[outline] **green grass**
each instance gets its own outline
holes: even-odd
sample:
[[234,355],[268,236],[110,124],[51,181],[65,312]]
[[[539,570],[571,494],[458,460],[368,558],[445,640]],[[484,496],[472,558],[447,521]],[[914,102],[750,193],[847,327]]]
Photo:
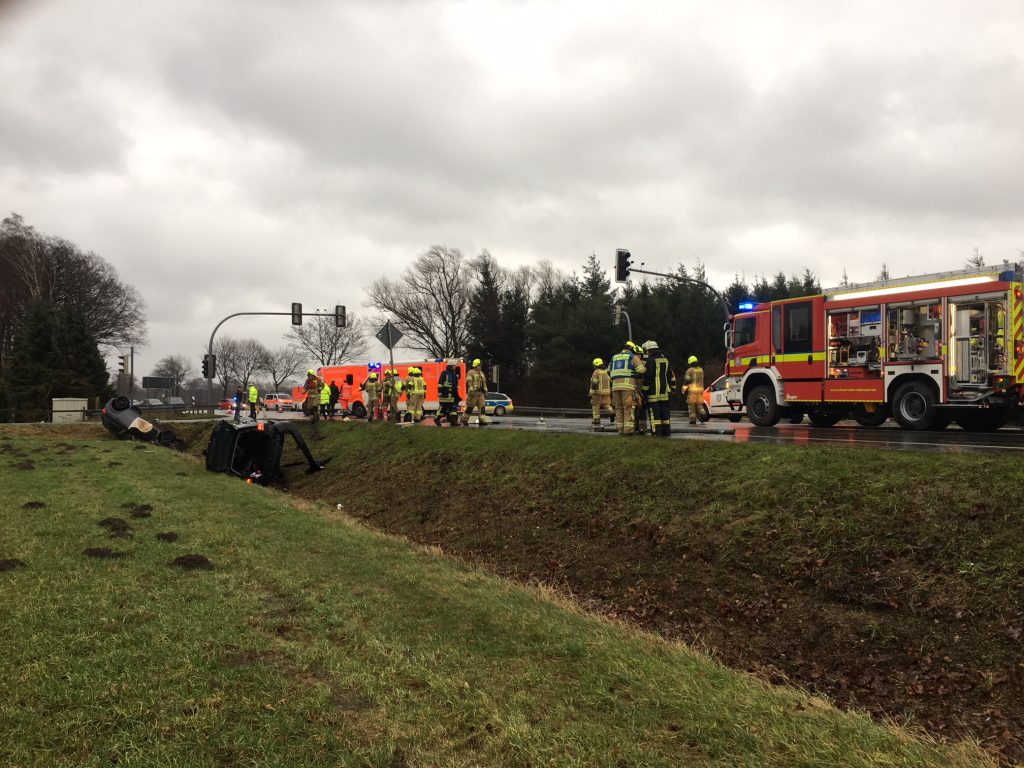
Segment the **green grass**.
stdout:
[[[0,430],[0,489],[0,558],[18,558],[28,567],[0,572],[0,680],[0,765],[282,766],[555,765],[604,766],[983,766],[989,760],[971,746],[939,746],[856,714],[841,713],[801,691],[773,687],[724,668],[684,648],[590,616],[539,590],[514,585],[400,540],[366,531],[326,505],[302,504],[287,496],[206,472],[190,457],[99,437],[45,437],[41,430]],[[96,522],[112,515],[128,519],[134,538],[111,541]],[[174,557],[192,552],[209,557],[215,570],[186,572],[168,565]],[[83,549],[106,546],[128,553],[120,560],[86,559]],[[129,502],[153,504],[153,517],[134,520],[120,505]],[[180,534],[175,544],[155,540],[161,530]],[[34,471],[13,468],[27,458],[36,461]],[[28,501],[44,502],[42,509],[24,509]]]

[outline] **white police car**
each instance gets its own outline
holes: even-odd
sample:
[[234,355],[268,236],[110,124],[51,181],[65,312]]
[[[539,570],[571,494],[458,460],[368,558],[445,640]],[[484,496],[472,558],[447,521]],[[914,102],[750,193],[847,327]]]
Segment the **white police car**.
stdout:
[[503,416],[515,409],[512,400],[506,394],[495,392],[487,392],[485,395],[485,406],[484,410],[486,414],[492,414],[496,416]]

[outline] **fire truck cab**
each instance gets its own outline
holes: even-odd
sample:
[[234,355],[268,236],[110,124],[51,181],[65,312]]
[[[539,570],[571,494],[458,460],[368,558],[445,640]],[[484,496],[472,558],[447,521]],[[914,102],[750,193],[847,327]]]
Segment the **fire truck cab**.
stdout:
[[733,316],[728,341],[728,396],[758,426],[773,426],[782,418],[806,413],[814,426],[832,426],[842,418],[853,418],[863,426],[878,426],[891,416],[906,430],[943,429],[953,420],[963,429],[977,431],[997,429],[1019,413],[1024,390],[1024,303],[1022,299],[1022,265],[1006,263],[1002,265],[846,286],[813,296],[762,303]]

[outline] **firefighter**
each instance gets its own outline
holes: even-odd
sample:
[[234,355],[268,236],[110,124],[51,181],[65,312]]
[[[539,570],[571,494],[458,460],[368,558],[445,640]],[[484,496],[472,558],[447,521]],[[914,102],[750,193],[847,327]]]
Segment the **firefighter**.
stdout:
[[251,384],[248,390],[248,400],[250,411],[250,418],[256,421],[257,415],[257,409],[259,397],[257,388],[255,384]]
[[466,406],[462,417],[461,426],[468,426],[471,413],[475,407],[478,411],[478,422],[481,427],[491,422],[484,412],[485,404],[485,394],[487,390],[487,380],[482,368],[481,359],[473,359],[472,368],[467,374],[467,389]]
[[682,390],[687,400],[690,424],[698,424],[700,407],[703,402],[704,382],[704,373],[698,362],[698,358],[692,354],[688,359],[688,367],[684,375],[684,384]]
[[648,354],[642,388],[643,387],[651,424],[652,434],[659,437],[668,437],[671,433],[671,427],[669,403],[669,394],[676,385],[676,381],[668,360],[661,352],[656,341],[650,340],[643,344],[643,348]]
[[457,364],[453,361],[449,360],[445,368],[441,373],[438,380],[438,392],[439,410],[434,423],[440,426],[445,421],[453,425],[452,414],[457,418],[459,393],[459,372]]
[[366,405],[369,423],[373,421],[375,415],[380,419],[380,400],[381,390],[377,372],[371,372],[366,380],[360,386],[361,390],[365,391],[367,396],[367,401]]
[[646,433],[647,419],[647,408],[644,394],[642,387],[643,378],[646,371],[645,355],[642,347],[631,340],[627,340],[625,348],[630,352],[634,370],[634,388],[633,405],[635,434],[642,434]]
[[307,378],[304,387],[304,391],[305,397],[303,403],[303,412],[310,417],[311,423],[317,423],[319,416],[319,406],[322,383],[317,376],[314,370],[309,369],[307,373]]
[[608,371],[604,368],[604,361],[600,358],[596,358],[592,361],[594,368],[590,382],[590,396],[592,408],[592,424],[596,427],[600,427],[602,411],[606,409],[611,412],[610,423],[614,423],[616,415],[611,404],[611,382]]
[[414,423],[418,423],[422,420],[423,414],[423,403],[426,392],[426,383],[422,375],[422,370],[418,367],[411,367],[409,371],[410,375],[406,383],[407,387],[407,398],[408,408]]
[[609,375],[611,387],[611,398],[614,411],[614,415],[618,433],[627,435],[633,434],[635,426],[635,400],[636,378],[638,374],[637,365],[637,359],[643,366],[642,360],[633,351],[632,342],[628,342],[622,351],[612,357],[609,366]]
[[398,376],[397,370],[389,368],[385,375],[385,379],[383,387],[382,396],[384,404],[387,410],[385,420],[397,423],[399,421],[398,404],[402,391],[402,381]]

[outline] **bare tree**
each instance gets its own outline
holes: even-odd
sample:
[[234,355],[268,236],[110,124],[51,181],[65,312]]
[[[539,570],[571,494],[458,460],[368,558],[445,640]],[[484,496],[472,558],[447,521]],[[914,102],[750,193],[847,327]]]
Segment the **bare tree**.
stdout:
[[301,326],[295,326],[284,337],[289,343],[293,351],[303,359],[313,358],[323,366],[329,366],[351,361],[366,354],[367,344],[365,323],[353,313],[349,313],[346,327],[338,328],[333,317],[318,316]]
[[888,281],[890,278],[890,274],[886,263],[884,261],[879,272],[876,276],[876,281]]
[[978,247],[974,247],[972,256],[967,259],[964,266],[969,269],[979,269],[985,266],[984,258]]
[[178,396],[187,379],[194,375],[195,371],[189,359],[180,355],[170,355],[161,359],[153,369],[152,375],[157,376],[173,378],[175,383],[172,389],[172,394]]
[[0,224],[0,368],[16,330],[25,316],[28,305],[38,302],[48,302],[61,309],[73,309],[84,317],[88,330],[101,346],[121,347],[143,343],[145,339],[144,303],[134,288],[121,282],[115,269],[95,253],[82,251],[75,244],[61,238],[43,235],[24,223],[23,218],[14,213]]
[[229,375],[245,389],[249,384],[254,375],[260,368],[260,362],[266,357],[266,348],[257,340],[250,338],[237,340],[235,354],[231,362],[231,366],[228,370]]
[[213,353],[216,359],[216,380],[221,390],[221,396],[226,398],[229,386],[232,381],[232,372],[237,365],[238,349],[238,341],[230,337],[223,337],[215,342],[213,346]]
[[368,288],[368,305],[394,318],[406,336],[403,343],[432,357],[448,357],[464,354],[468,341],[467,325],[472,291],[472,271],[460,250],[443,246],[433,246],[418,258],[397,281],[382,276]]
[[286,346],[275,350],[266,349],[265,354],[259,365],[260,370],[269,375],[272,381],[273,392],[279,391],[282,384],[299,371],[306,357],[305,349],[301,351],[290,346]]

